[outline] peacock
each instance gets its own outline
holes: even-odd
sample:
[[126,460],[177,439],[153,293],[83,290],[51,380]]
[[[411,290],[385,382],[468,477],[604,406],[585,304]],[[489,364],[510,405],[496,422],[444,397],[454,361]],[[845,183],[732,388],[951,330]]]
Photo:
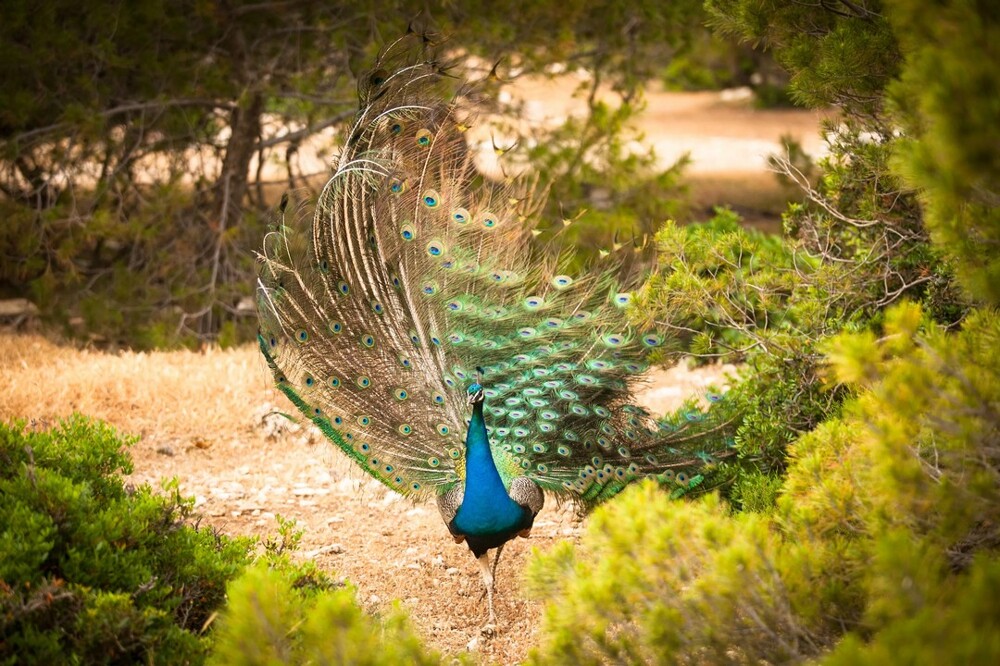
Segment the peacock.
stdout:
[[496,569],[505,543],[517,536],[527,537],[548,493],[575,498],[585,508],[612,496],[632,481],[651,476],[681,492],[702,482],[698,469],[728,454],[732,442],[728,419],[693,407],[671,418],[655,420],[631,399],[652,351],[665,343],[664,333],[631,327],[626,311],[632,298],[610,256],[602,266],[571,276],[560,259],[534,249],[531,227],[543,202],[529,176],[486,175],[468,137],[475,111],[482,105],[483,85],[461,81],[425,38],[409,35],[385,48],[358,85],[359,109],[309,224],[294,221],[283,198],[277,223],[264,239],[257,286],[260,347],[280,391],[361,469],[399,493],[417,498],[435,498],[444,523],[456,542],[465,542],[480,565],[488,606],[487,628],[493,627]]

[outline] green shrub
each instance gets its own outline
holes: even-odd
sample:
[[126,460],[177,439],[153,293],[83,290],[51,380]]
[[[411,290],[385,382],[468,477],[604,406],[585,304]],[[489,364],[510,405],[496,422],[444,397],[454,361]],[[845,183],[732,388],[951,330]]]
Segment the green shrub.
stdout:
[[894,145],[894,169],[909,186],[920,189],[927,225],[944,254],[950,258],[963,285],[972,299],[996,305],[1000,302],[1000,206],[998,202],[1000,175],[1000,129],[996,121],[1000,108],[996,93],[1000,84],[1000,69],[995,66],[996,57],[983,55],[997,52],[1000,25],[995,8],[988,3],[954,0],[936,3],[934,11],[929,13],[925,4],[914,0],[892,0],[889,16],[899,36],[905,57],[899,79],[890,84],[887,93],[903,131],[901,140]]
[[441,656],[425,649],[410,629],[402,612],[398,609],[381,623],[365,615],[357,606],[353,589],[331,589],[325,585],[304,585],[296,570],[286,567],[272,568],[258,564],[229,585],[229,604],[217,622],[217,637],[210,663],[233,665],[294,664],[439,664]]
[[439,663],[441,657],[423,649],[399,610],[382,622],[366,617],[356,605],[353,590],[344,588],[312,563],[296,564],[288,557],[303,537],[293,522],[278,518],[278,533],[265,539],[231,538],[188,525],[194,501],[180,497],[176,482],[166,484],[167,495],[156,494],[149,486],[131,487],[121,477],[133,470],[127,447],[133,442],[105,424],[76,415],[49,431],[32,431],[21,424],[0,427],[0,664],[41,663],[131,664],[135,663],[198,664],[209,658],[219,664],[342,663],[360,664]]
[[580,548],[566,544],[532,562],[528,575],[534,591],[554,600],[547,608],[535,664],[622,662],[654,663],[793,662],[828,660],[832,663],[996,663],[1000,656],[1000,450],[1000,312],[974,311],[958,333],[932,323],[917,305],[903,304],[887,311],[881,338],[864,331],[839,336],[827,345],[834,376],[857,392],[840,417],[828,420],[792,444],[787,475],[772,513],[733,512],[713,494],[695,502],[673,502],[649,484],[634,488],[596,512]]
[[122,437],[111,427],[76,415],[47,432],[31,431],[23,425],[0,425],[0,617],[0,663],[164,663],[201,662],[210,643],[201,634],[204,625],[225,600],[225,585],[247,564],[251,539],[227,539],[207,529],[195,529],[185,524],[193,503],[180,497],[175,486],[167,485],[168,495],[156,494],[149,486],[131,487],[121,477],[133,470],[126,448],[133,440]]
[[[766,46],[791,75],[791,94],[799,101],[814,106],[838,105],[838,119],[824,128],[830,152],[813,167],[794,151],[771,158],[771,166],[805,194],[801,203],[790,203],[784,217],[784,238],[765,240],[738,229],[733,214],[722,211],[706,223],[682,229],[669,224],[658,236],[662,266],[648,282],[636,313],[637,322],[669,328],[677,333],[675,348],[700,356],[743,362],[744,370],[728,396],[739,419],[736,441],[738,457],[720,466],[706,487],[723,486],[734,506],[766,510],[767,490],[784,471],[788,444],[827,419],[838,418],[851,387],[826,381],[821,364],[823,343],[842,331],[868,331],[875,339],[882,335],[886,308],[904,299],[916,301],[932,320],[954,327],[970,308],[969,295],[988,301],[995,218],[987,175],[995,171],[993,144],[986,140],[993,98],[983,92],[996,76],[971,45],[948,39],[966,24],[972,45],[986,43],[994,28],[964,2],[944,3],[942,17],[927,17],[910,1],[832,7],[740,0],[713,0],[706,5],[713,24],[724,32]],[[934,76],[944,61],[955,76]],[[955,277],[956,270],[969,291],[963,294]],[[903,36],[902,27],[912,28],[920,37]]]
[[639,327],[665,327],[675,335],[654,360],[665,361],[680,351],[705,358],[724,357],[744,364],[744,368],[721,407],[736,415],[736,458],[717,466],[705,487],[726,486],[728,498],[737,505],[766,511],[785,466],[786,445],[828,417],[836,415],[847,392],[824,386],[818,367],[822,356],[816,344],[851,321],[834,303],[845,283],[828,279],[821,262],[795,252],[795,245],[779,237],[740,227],[740,218],[730,210],[718,209],[711,220],[681,227],[668,223],[657,236],[660,266],[641,291],[632,314]]
[[743,513],[733,516],[715,494],[691,503],[674,502],[648,482],[625,491],[620,499],[600,508],[593,517],[580,549],[566,542],[544,557],[536,556],[528,569],[532,589],[541,596],[556,599],[546,607],[539,649],[531,658],[535,664],[661,663],[720,663],[729,660],[784,662],[809,652],[808,637],[791,608],[782,581],[781,564],[787,556],[787,545],[772,534],[768,520],[759,514]]

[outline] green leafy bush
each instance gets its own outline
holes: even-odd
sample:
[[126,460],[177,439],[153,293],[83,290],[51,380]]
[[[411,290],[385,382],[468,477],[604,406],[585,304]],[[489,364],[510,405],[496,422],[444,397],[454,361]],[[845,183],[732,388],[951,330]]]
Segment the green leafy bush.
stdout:
[[292,569],[259,565],[249,569],[229,586],[229,604],[218,621],[216,642],[210,662],[223,665],[304,664],[441,664],[441,656],[425,649],[409,628],[404,613],[398,609],[381,623],[365,615],[357,606],[353,588],[332,590],[324,585],[304,585],[300,576]]
[[121,477],[133,470],[127,448],[132,442],[107,425],[76,415],[49,431],[33,431],[21,424],[0,427],[0,664],[41,663],[131,664],[135,663],[198,664],[209,658],[219,664],[284,663],[440,663],[439,655],[424,651],[398,611],[383,623],[365,616],[355,603],[353,590],[345,588],[311,563],[295,564],[288,556],[303,537],[291,521],[279,520],[278,533],[264,540],[232,538],[189,526],[193,501],[179,496],[176,483],[167,484],[168,495],[156,494],[149,486],[131,487]]
[[777,344],[795,329],[797,312],[788,307],[802,274],[815,269],[808,260],[797,267],[791,248],[779,237],[740,227],[740,217],[729,209],[716,209],[714,217],[704,222],[681,226],[669,222],[656,234],[659,268],[650,278],[636,300],[633,313],[648,326],[659,324],[675,332],[673,346],[668,346],[652,360],[664,360],[679,350],[704,357],[744,355],[756,347]]
[[250,539],[226,539],[208,529],[195,529],[185,524],[193,503],[180,497],[174,484],[165,497],[147,486],[131,487],[121,477],[133,469],[126,448],[132,440],[119,436],[112,427],[76,415],[48,432],[31,431],[22,425],[0,425],[0,602],[0,663],[127,663],[146,662],[164,663],[201,662],[209,645],[201,630],[224,601],[226,583],[242,570],[249,558]]
[[828,279],[819,260],[797,253],[794,244],[776,236],[741,228],[737,214],[721,208],[711,220],[682,227],[668,223],[657,236],[660,266],[638,295],[632,314],[640,326],[666,328],[674,333],[672,341],[654,360],[666,361],[679,352],[706,358],[724,357],[745,364],[741,376],[728,393],[726,402],[711,408],[724,408],[737,416],[735,444],[739,458],[718,465],[705,487],[731,486],[727,496],[739,506],[753,505],[758,510],[766,510],[768,497],[773,498],[776,479],[785,468],[785,450],[789,442],[835,413],[847,392],[825,386],[818,367],[822,357],[817,344],[843,327],[850,318],[834,304],[845,283]]
[[671,663],[722,663],[738,645],[746,646],[742,658],[787,661],[792,653],[772,640],[777,634],[789,641],[796,641],[795,617],[789,613],[774,561],[784,551],[782,542],[771,537],[767,520],[758,514],[744,513],[733,518],[716,494],[691,503],[672,502],[650,482],[626,491],[620,499],[601,508],[593,517],[581,548],[565,542],[544,557],[536,556],[529,569],[530,582],[537,594],[555,599],[546,609],[539,648],[531,661],[538,664]]

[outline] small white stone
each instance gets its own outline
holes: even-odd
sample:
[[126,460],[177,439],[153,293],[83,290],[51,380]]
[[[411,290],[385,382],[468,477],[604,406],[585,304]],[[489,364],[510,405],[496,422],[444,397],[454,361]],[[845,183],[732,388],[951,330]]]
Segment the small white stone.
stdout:
[[315,559],[317,556],[325,554],[339,554],[345,552],[341,544],[331,544],[326,546],[303,553],[303,557],[307,559]]

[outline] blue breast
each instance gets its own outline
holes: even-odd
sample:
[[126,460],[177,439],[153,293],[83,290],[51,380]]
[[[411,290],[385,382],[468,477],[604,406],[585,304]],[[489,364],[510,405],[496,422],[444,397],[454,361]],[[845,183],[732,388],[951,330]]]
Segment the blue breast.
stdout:
[[462,534],[482,536],[511,533],[517,531],[524,520],[524,509],[508,497],[501,484],[501,492],[477,490],[474,480],[470,477],[466,480],[465,496],[454,518],[454,525]]
[[510,533],[518,530],[525,519],[525,510],[509,497],[493,460],[483,416],[482,403],[475,405],[466,440],[466,477],[463,501],[456,514],[453,524],[462,534],[483,536]]

